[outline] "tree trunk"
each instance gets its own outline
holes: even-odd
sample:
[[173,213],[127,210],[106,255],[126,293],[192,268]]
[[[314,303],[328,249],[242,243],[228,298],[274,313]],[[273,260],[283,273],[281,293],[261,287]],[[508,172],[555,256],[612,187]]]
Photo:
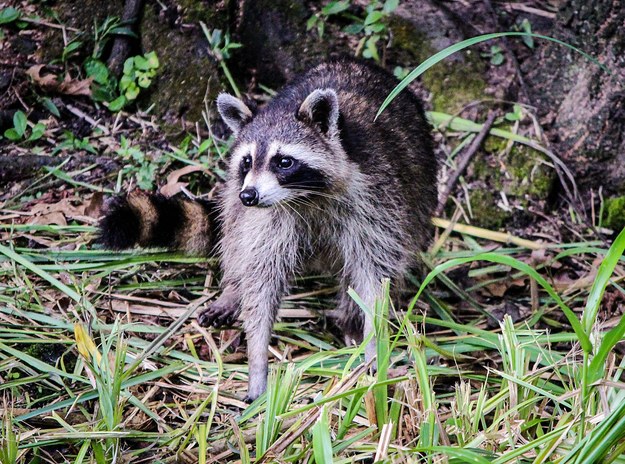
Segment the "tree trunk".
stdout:
[[582,192],[602,186],[609,195],[625,195],[625,33],[625,0],[566,0],[559,12],[556,26],[551,35],[579,48],[590,54],[610,70],[611,75],[583,56],[558,44],[550,43],[543,47],[540,56],[524,62],[533,95],[533,102],[543,113],[544,118],[551,127],[552,142],[556,151],[573,171]]

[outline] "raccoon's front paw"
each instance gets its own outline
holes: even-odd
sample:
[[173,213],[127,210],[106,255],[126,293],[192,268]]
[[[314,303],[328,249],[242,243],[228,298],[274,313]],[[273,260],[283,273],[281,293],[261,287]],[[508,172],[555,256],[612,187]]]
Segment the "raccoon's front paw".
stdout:
[[239,305],[230,301],[223,301],[219,298],[209,306],[207,310],[199,314],[197,319],[199,324],[204,327],[217,327],[232,326],[239,316],[240,310]]
[[342,333],[345,345],[350,346],[359,345],[363,339],[363,327],[364,323],[360,314],[351,314],[344,312],[343,316],[336,321],[336,325],[338,326]]

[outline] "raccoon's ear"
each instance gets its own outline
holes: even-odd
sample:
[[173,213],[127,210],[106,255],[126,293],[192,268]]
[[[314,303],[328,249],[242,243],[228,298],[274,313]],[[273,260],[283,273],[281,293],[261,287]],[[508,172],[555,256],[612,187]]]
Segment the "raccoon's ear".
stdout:
[[236,136],[243,126],[244,126],[253,118],[253,112],[244,102],[237,98],[226,93],[220,93],[217,99],[217,108],[223,120]]
[[322,133],[333,136],[337,133],[339,114],[339,106],[337,94],[333,89],[318,89],[310,93],[300,106],[297,116],[300,120],[316,126],[320,129]]

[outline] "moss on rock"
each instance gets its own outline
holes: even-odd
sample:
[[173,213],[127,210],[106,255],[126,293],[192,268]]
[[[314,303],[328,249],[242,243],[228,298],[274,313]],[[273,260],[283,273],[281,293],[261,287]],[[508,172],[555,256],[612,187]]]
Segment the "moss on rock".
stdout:
[[525,199],[525,204],[530,200],[545,200],[550,192],[554,179],[555,174],[553,170],[543,163],[544,155],[526,146],[515,144],[510,151],[507,159],[508,165],[508,170],[512,178],[506,193],[516,196],[521,199]]
[[470,191],[470,201],[474,224],[489,229],[498,229],[504,226],[505,221],[508,217],[508,213],[497,206],[498,199],[490,188],[478,188]]
[[602,224],[618,233],[625,227],[625,196],[619,196],[621,197],[610,198],[605,201],[605,214],[606,216]]
[[[52,10],[59,19],[60,23],[66,26],[78,29],[84,34],[79,34],[79,40],[84,43],[82,49],[86,55],[90,53],[90,47],[93,47],[93,39],[94,27],[103,23],[107,17],[119,17],[125,4],[122,0],[113,0],[106,2],[99,0],[72,0],[53,3]],[[41,42],[38,54],[42,62],[48,62],[60,59],[64,48],[64,34],[57,28],[48,28],[45,32],[45,39]],[[78,38],[78,34],[68,33],[70,39]]]
[[[454,55],[454,60],[440,62],[424,73],[422,77],[423,84],[432,94],[432,106],[434,111],[450,113],[455,113],[474,100],[483,98],[486,85],[483,75],[484,71],[484,64],[475,51],[467,50]],[[416,29],[410,20],[397,16],[392,16],[389,22],[389,26],[393,33],[393,47],[397,49],[399,53],[398,61],[408,63],[421,63],[438,51],[432,44],[425,34]]]
[[460,67],[454,64],[441,63],[425,73],[423,80],[426,87],[432,92],[433,96],[432,103],[434,111],[450,113],[456,113],[468,104],[475,100],[483,98],[484,94],[484,90],[486,86],[478,66],[471,65]]
[[[204,98],[208,89],[208,97],[211,101],[222,88],[222,75],[219,71],[217,65],[207,53],[208,44],[199,27],[188,31],[183,31],[163,23],[156,10],[156,6],[147,5],[141,24],[142,49],[147,52],[156,50],[160,65],[155,79],[148,91],[142,106],[153,106],[153,112],[170,124],[174,124],[181,118],[194,122],[201,119],[201,113],[204,108]],[[203,14],[196,9],[191,10],[191,18]],[[212,18],[216,13],[212,12],[212,16],[205,16],[204,21]]]
[[[483,144],[484,152],[482,156],[478,155],[473,161],[468,173],[468,181],[472,184],[482,185],[485,189],[473,189],[470,194],[473,213],[474,224],[483,227],[502,227],[513,222],[517,215],[527,211],[529,207],[546,201],[552,187],[555,177],[555,172],[545,163],[543,154],[526,146],[516,143],[506,152],[508,140],[493,136],[488,136]],[[497,192],[503,192],[511,207],[509,212],[495,205],[500,200]],[[487,195],[483,190],[495,193]],[[492,205],[487,205],[487,201],[492,201]]]

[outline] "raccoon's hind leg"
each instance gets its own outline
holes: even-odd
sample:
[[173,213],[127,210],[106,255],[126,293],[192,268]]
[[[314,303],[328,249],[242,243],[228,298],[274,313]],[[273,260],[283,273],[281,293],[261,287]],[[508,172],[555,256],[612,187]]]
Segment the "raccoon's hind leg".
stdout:
[[[374,318],[373,313],[376,300],[382,296],[382,289],[381,278],[373,269],[368,272],[357,272],[352,281],[352,286],[357,295],[362,299],[368,310],[364,315],[362,329],[362,340],[366,339],[374,330]],[[375,358],[376,352],[376,342],[374,336],[365,347],[365,362],[369,362]],[[372,365],[372,369],[376,369],[375,361]]]
[[240,304],[240,298],[234,285],[226,285],[219,298],[209,305],[208,309],[199,314],[197,319],[199,324],[204,327],[220,327],[233,325],[239,316],[241,311]]
[[[351,287],[363,302],[367,311],[361,311],[364,322],[362,326],[362,340],[366,339],[373,333],[374,335],[365,347],[365,361],[370,362],[375,358],[376,352],[374,313],[376,301],[383,297],[383,289],[382,280],[386,278],[393,280],[404,273],[408,258],[396,252],[399,247],[393,248],[389,247],[390,240],[386,242],[371,242],[350,240],[345,247],[345,265],[342,278],[343,288]],[[380,237],[384,235],[380,233],[370,235],[374,237]],[[375,362],[371,365],[375,369]]]

